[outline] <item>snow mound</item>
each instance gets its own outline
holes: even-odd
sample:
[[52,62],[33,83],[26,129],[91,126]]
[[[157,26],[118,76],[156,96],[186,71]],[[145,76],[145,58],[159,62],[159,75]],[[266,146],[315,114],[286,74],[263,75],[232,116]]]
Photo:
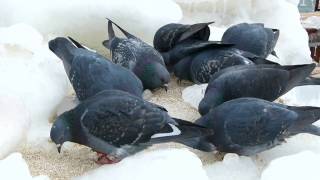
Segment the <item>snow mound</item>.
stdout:
[[25,139],[30,122],[30,120],[26,109],[20,100],[16,98],[4,95],[0,95],[0,118],[1,116],[0,123],[0,159],[4,158],[8,154],[13,152]]
[[319,173],[318,169],[320,164],[320,155],[309,151],[305,151],[298,154],[282,157],[271,162],[269,166],[263,171],[261,178],[261,180],[275,180],[282,179],[299,180],[303,179],[314,180],[318,180],[319,178]]
[[[311,63],[312,61],[308,44],[308,37],[307,33],[302,26],[300,20],[300,15],[297,6],[297,0],[271,0],[267,2],[264,0],[222,0],[224,1],[216,0],[176,0],[176,2],[182,6],[185,17],[184,16],[184,21],[190,23],[204,21],[215,21],[214,27],[228,27],[232,25],[244,22],[253,23],[264,23],[267,27],[280,29],[280,36],[275,50],[279,58],[275,60],[281,64],[300,64]],[[213,40],[217,40],[217,34],[216,34],[214,38],[210,37]],[[221,34],[221,32],[217,33]]]
[[117,23],[129,32],[151,43],[156,30],[165,24],[179,21],[182,17],[182,13],[180,7],[171,0],[134,0],[121,0],[117,1],[111,0],[94,0],[90,1],[84,0],[58,0],[54,1],[46,0],[13,0],[9,1],[5,0],[0,0],[1,7],[0,10],[0,26],[7,26],[18,23],[23,22],[31,25],[40,31],[43,35],[60,36],[71,36],[78,40],[95,49],[102,51],[106,51],[101,42],[107,38],[107,23],[106,16]]
[[185,88],[182,92],[182,97],[184,101],[185,102],[189,104],[193,107],[197,109],[198,109],[199,104],[202,99],[203,99],[205,92],[206,89],[208,84],[202,84],[200,85],[196,84]]
[[294,136],[287,139],[286,138],[286,142],[271,149],[258,154],[258,158],[262,164],[267,164],[271,162],[273,160],[283,156],[286,156],[298,153],[305,151],[311,151],[315,153],[320,153],[320,139],[318,136],[307,134],[299,134]]
[[21,180],[48,180],[50,179],[46,176],[38,176],[33,178],[30,173],[27,164],[20,153],[14,153],[10,155],[9,155],[6,159],[0,160],[0,179],[5,179],[10,180],[8,179]]
[[288,105],[303,106],[315,106],[320,107],[320,93],[318,93],[320,89],[320,86],[316,85],[311,85],[307,86],[298,86],[291,90],[280,98],[282,100]]
[[225,155],[223,161],[214,163],[215,164],[205,166],[205,169],[210,180],[236,180],[234,179],[243,180],[241,179],[250,180],[258,180],[259,178],[259,171],[255,163],[253,162],[251,158],[243,156],[239,156],[235,154],[230,153]]
[[[36,146],[48,141],[50,129],[49,120],[55,116],[57,106],[65,95],[69,87],[68,80],[63,67],[62,63],[54,54],[49,51],[47,42],[43,41],[40,33],[30,26],[23,24],[19,24],[6,28],[0,28],[0,56],[0,94],[9,94],[20,99],[25,106],[30,116],[31,122],[31,126],[28,135],[28,142],[32,142]],[[22,37],[21,33],[25,34]],[[3,41],[2,37],[5,37]]]
[[127,158],[120,162],[116,164],[112,165],[104,165],[99,168],[87,173],[80,177],[76,178],[76,180],[84,180],[88,179],[93,180],[107,179],[111,178],[113,180],[167,180],[179,179],[188,180],[208,180],[205,172],[202,167],[202,163],[198,157],[187,149],[165,149],[149,152],[143,152]]

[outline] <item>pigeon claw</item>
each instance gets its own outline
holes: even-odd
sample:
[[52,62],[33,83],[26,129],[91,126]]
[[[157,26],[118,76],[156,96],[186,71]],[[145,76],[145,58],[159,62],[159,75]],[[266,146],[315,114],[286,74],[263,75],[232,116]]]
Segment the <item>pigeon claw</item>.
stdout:
[[119,160],[114,157],[103,153],[97,152],[98,158],[95,162],[98,164],[102,165],[105,164],[114,164],[119,162],[121,160]]
[[161,87],[164,88],[167,93],[168,89],[168,84],[165,84]]

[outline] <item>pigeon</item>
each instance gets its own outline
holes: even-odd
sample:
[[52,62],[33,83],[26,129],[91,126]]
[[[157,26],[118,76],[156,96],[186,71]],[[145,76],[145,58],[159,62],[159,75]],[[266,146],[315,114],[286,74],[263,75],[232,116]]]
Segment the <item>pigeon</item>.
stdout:
[[134,95],[138,97],[142,97],[143,89],[142,83],[135,75],[135,74],[125,68],[115,64],[101,55],[97,53],[87,49],[79,43],[72,38],[68,39],[63,37],[59,37],[54,39],[49,42],[49,47],[51,51],[61,59],[64,65],[65,70],[79,100],[82,101],[88,98],[93,96],[99,92],[105,90],[112,90],[112,89],[125,91]]
[[[236,65],[253,64],[279,64],[268,60],[251,53],[234,48],[234,44],[228,44],[215,41],[209,41],[205,42],[198,41],[192,44],[185,44],[183,43],[178,45],[174,48],[167,54],[166,53],[167,58],[171,57],[170,62],[174,62],[172,68],[175,75],[180,79],[190,80],[196,83],[207,83],[212,75],[222,69],[228,67]],[[183,72],[183,76],[181,76],[181,72]],[[187,79],[184,77],[191,77]],[[191,73],[188,76],[187,73]]]
[[184,41],[189,41],[193,42],[193,40],[198,41],[208,41],[210,34],[210,32],[209,25],[213,23],[214,22],[209,22],[205,23],[200,23],[189,25],[182,24],[172,23],[165,25],[158,29],[156,33],[155,34],[153,42],[155,49],[156,49],[160,52],[166,52],[170,50],[176,46],[178,44]]
[[172,118],[165,112],[161,110],[156,106],[142,99],[123,91],[115,90],[105,90],[81,102],[78,106],[71,110],[64,113],[57,118],[51,129],[50,136],[52,140],[57,146],[59,153],[64,142],[69,141],[88,146],[99,153],[98,163],[116,163],[126,157],[142,150],[153,144],[169,142],[179,142],[183,143],[186,139],[212,135],[212,130],[180,119]]
[[285,139],[300,133],[307,133],[320,136],[320,128],[312,124],[320,118],[320,108],[316,107],[304,106],[300,107],[288,106],[271,102],[265,100],[254,98],[240,98],[228,101],[211,110],[210,112],[196,121],[197,124],[213,129],[214,133],[213,135],[202,138],[201,137],[188,140],[188,145],[197,149],[210,152],[216,150],[228,153],[235,153],[240,155],[251,156],[274,147],[285,141]]
[[211,76],[212,76],[217,72],[223,69],[231,66],[240,65],[247,65],[254,64],[254,62],[243,56],[242,56],[241,52],[236,49],[230,48],[226,48],[221,48],[212,49],[204,51],[203,51],[197,54],[192,60],[192,62],[190,68],[190,72],[191,78],[193,82],[199,84],[204,83],[208,83],[209,80]]
[[166,66],[169,67],[173,66],[179,62],[184,58],[187,57],[194,57],[192,56],[204,50],[211,49],[225,47],[231,47],[235,45],[231,44],[226,44],[222,43],[219,41],[204,41],[194,40],[190,40],[188,41],[184,41],[178,44],[173,48],[170,50],[166,52],[162,52],[161,54],[164,59]]
[[[129,33],[116,24],[109,20],[108,21],[108,28],[109,40],[104,41],[103,44],[106,48],[110,49],[112,56],[112,60],[113,62],[131,70],[137,75],[142,82],[145,89],[149,89],[152,90],[161,87],[167,89],[167,85],[170,80],[170,75],[165,66],[164,61],[160,53],[151,46]],[[116,37],[113,28],[112,24],[118,27],[127,38],[122,38]]]
[[190,68],[192,61],[193,56],[187,56],[179,61],[178,63],[173,66],[173,71],[174,75],[178,78],[178,82],[182,81],[180,80],[185,80],[192,81],[190,72]]
[[208,84],[204,97],[201,101],[198,108],[201,115],[203,115],[209,112],[209,110],[227,101],[238,98],[245,97],[253,97],[273,101],[289,91],[293,88],[300,85],[307,85],[309,80],[309,86],[311,83],[311,79],[305,80],[310,74],[316,66],[315,64],[306,64],[304,65],[281,66],[279,65],[241,65],[229,67],[222,70],[212,76]]
[[247,23],[242,23],[232,26],[225,31],[222,38],[222,43],[228,43],[235,44],[235,48],[253,53],[260,57],[265,58],[270,54],[277,56],[274,50],[276,44],[279,37],[280,31],[277,29],[273,29],[264,27],[264,24],[260,23],[249,24]]

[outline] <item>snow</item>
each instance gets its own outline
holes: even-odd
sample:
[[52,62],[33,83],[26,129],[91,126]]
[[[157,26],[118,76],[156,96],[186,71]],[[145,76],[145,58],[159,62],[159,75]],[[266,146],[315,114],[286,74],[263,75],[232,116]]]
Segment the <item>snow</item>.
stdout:
[[[48,39],[60,35],[69,35],[90,47],[104,52],[101,42],[107,37],[107,26],[105,17],[110,18],[129,31],[150,43],[156,30],[161,26],[170,22],[178,22],[182,16],[180,7],[171,0],[122,0],[118,1],[106,0],[96,0],[92,1],[82,0],[59,0],[55,1],[43,0],[14,0],[10,1],[0,0],[0,27],[0,54],[0,158],[3,158],[10,153],[16,151],[18,146],[24,143],[24,137],[27,137],[27,142],[34,149],[54,147],[53,143],[49,143],[50,122],[55,116],[76,105],[76,101],[71,94],[72,90],[60,60],[48,50],[47,43]],[[302,134],[288,139],[286,143],[252,157],[245,157],[227,153],[221,162],[210,163],[204,166],[196,155],[186,149],[162,149],[142,152],[127,158],[117,164],[101,166],[75,179],[103,179],[124,180],[145,179],[162,180],[166,179],[201,180],[226,180],[237,179],[256,180],[260,179],[261,171],[271,162],[267,168],[262,174],[261,180],[278,179],[293,179],[302,175],[304,179],[310,179],[317,172],[314,168],[319,164],[320,138],[312,135]],[[267,2],[263,0],[240,0],[236,1],[228,0],[176,0],[184,9],[184,22],[217,21],[214,25],[210,27],[213,31],[210,40],[220,40],[225,29],[234,24],[244,22],[264,22],[267,27],[280,28],[281,34],[276,49],[277,53],[280,58],[275,60],[283,64],[299,64],[311,62],[307,36],[300,23],[300,18],[296,7],[298,0],[271,0]],[[20,154],[15,153],[0,161],[0,179],[32,179],[27,166]],[[315,87],[301,87],[301,92],[295,92],[296,88],[281,98],[288,104],[297,105],[319,105],[319,98]],[[184,100],[196,108],[203,97],[207,84],[194,85],[185,89],[182,94]],[[63,147],[63,151],[74,148],[75,144],[68,144]],[[150,99],[152,92],[146,91],[145,98]],[[48,179],[45,177],[37,177],[33,179]],[[312,152],[299,153],[307,150]]]
[[92,171],[87,173],[80,177],[76,178],[76,180],[83,180],[87,179],[94,180],[107,179],[111,178],[113,180],[163,180],[168,179],[199,180],[208,180],[208,178],[205,171],[203,170],[201,160],[194,154],[186,149],[164,149],[148,152],[140,153],[133,156],[127,158],[116,164],[110,165],[105,165]]
[[308,85],[309,86],[304,86],[296,87],[281,97],[281,98],[285,103],[289,105],[304,106],[320,106],[320,93],[316,93],[320,91],[319,90],[320,86],[316,86]]
[[177,4],[170,0],[134,0],[120,0],[116,1],[112,0],[94,0],[90,1],[86,0],[58,0],[54,1],[46,0],[31,0],[27,1],[23,0],[0,0],[1,7],[0,16],[0,26],[7,26],[22,22],[29,24],[39,30],[45,37],[60,36],[71,36],[88,46],[101,52],[107,51],[102,45],[102,41],[107,39],[107,24],[106,17],[110,18],[129,32],[145,40],[150,43],[152,43],[154,32],[163,25],[172,22],[178,22],[182,17],[182,13],[180,8]]
[[258,180],[260,174],[258,169],[256,165],[253,160],[249,157],[239,156],[236,154],[229,153],[224,156],[223,161],[214,163],[214,164],[209,165],[205,166],[205,169],[208,175],[210,180],[236,180],[234,179],[243,180]]
[[197,109],[198,109],[199,104],[202,99],[203,99],[205,92],[206,89],[208,84],[204,84],[198,85],[199,84],[195,84],[186,88],[182,91],[182,97],[185,102],[189,104],[193,107]]
[[319,178],[319,173],[318,169],[320,164],[320,154],[317,154],[309,151],[305,151],[294,155],[282,157],[271,162],[269,166],[263,171],[261,178],[261,180],[277,180],[282,179],[299,180],[303,179],[314,180],[318,180]]
[[0,95],[0,117],[1,115],[0,124],[0,159],[4,158],[8,154],[16,150],[19,145],[24,141],[30,122],[29,116],[26,109],[22,103],[21,100],[16,98],[9,95]]
[[6,158],[2,160],[0,160],[0,179],[4,179],[25,180],[48,180],[50,179],[46,176],[38,176],[33,178],[30,173],[27,164],[20,153],[13,153]]
[[[279,58],[275,60],[281,64],[298,64],[311,63],[310,52],[308,45],[308,36],[300,22],[300,15],[297,8],[297,0],[270,0],[266,2],[265,0],[236,0],[238,1],[230,0],[200,0],[202,1],[194,0],[175,0],[184,7],[184,22],[193,23],[191,22],[210,21],[216,21],[213,25],[215,27],[222,28],[229,27],[232,25],[244,22],[253,23],[257,22],[264,23],[267,27],[280,29],[280,36],[275,50]],[[216,33],[214,37],[210,37],[211,40],[219,40]],[[221,34],[221,32],[217,33]]]
[[48,142],[48,139],[50,130],[49,119],[54,117],[57,106],[65,95],[69,87],[68,80],[61,62],[54,54],[49,51],[46,40],[45,42],[40,33],[30,26],[25,24],[18,24],[8,27],[0,28],[0,85],[1,83],[0,94],[9,94],[20,99],[26,108],[31,120],[30,129],[28,133],[28,141],[34,145],[40,145],[47,146],[42,143],[44,142]]

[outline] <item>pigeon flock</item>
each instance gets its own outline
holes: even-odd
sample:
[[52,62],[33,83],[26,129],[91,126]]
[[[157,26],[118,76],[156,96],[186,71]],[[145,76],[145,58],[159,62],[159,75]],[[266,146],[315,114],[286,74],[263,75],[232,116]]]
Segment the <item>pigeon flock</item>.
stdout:
[[[280,30],[267,28],[262,24],[253,24],[243,23],[232,26],[224,34],[221,41],[209,41],[210,31],[209,26],[212,22],[189,25],[183,24],[168,24],[160,28],[154,36],[153,47],[128,32],[107,18],[109,39],[102,42],[105,47],[110,50],[112,56],[111,60],[86,47],[70,37],[57,37],[49,42],[49,49],[62,60],[66,72],[80,102],[75,108],[58,116],[51,129],[50,136],[60,152],[63,143],[69,141],[88,146],[98,153],[97,163],[106,164],[115,163],[156,143],[176,142],[200,150],[208,152],[218,151],[250,156],[271,148],[283,142],[291,136],[301,133],[308,133],[320,136],[320,128],[312,124],[320,118],[320,108],[307,106],[300,107],[288,106],[272,102],[296,86],[311,85],[320,85],[320,80],[309,75],[317,65],[311,64],[284,66],[265,59],[271,54],[276,56],[274,49],[280,34]],[[171,72],[181,80],[187,80],[197,83],[209,83],[204,96],[198,108],[201,117],[193,123],[170,116],[165,108],[143,99],[142,94],[145,89],[168,88]],[[113,25],[123,33],[125,38],[116,37]]]

